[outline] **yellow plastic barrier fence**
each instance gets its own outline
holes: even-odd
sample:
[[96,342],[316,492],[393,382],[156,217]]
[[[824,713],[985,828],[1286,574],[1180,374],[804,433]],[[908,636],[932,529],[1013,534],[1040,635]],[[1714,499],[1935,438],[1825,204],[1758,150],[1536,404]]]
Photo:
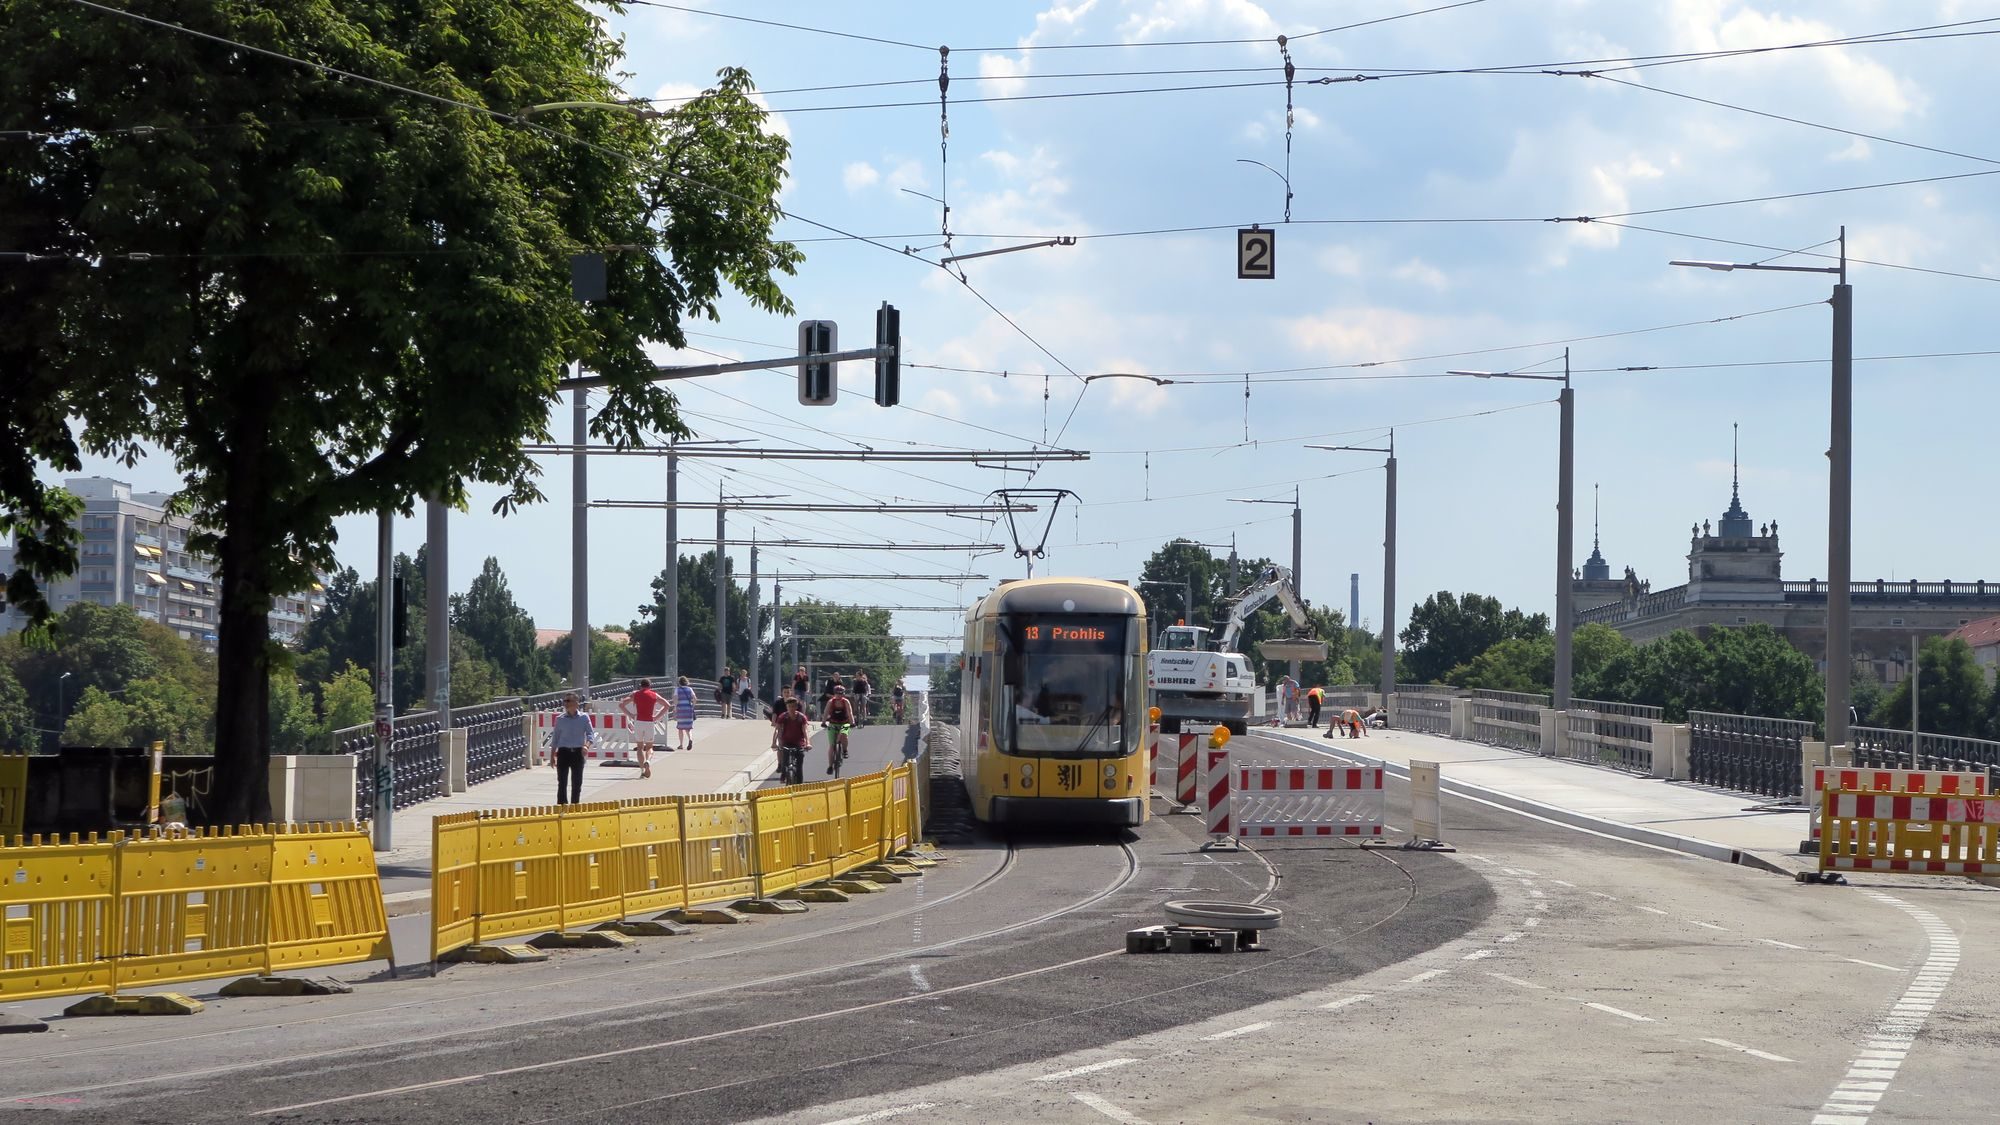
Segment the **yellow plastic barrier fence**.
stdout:
[[25,820],[26,791],[29,756],[23,752],[18,754],[0,753],[0,844],[10,843],[22,834]]
[[470,945],[621,920],[645,912],[775,895],[873,863],[910,845],[920,813],[915,768],[906,764],[875,775],[739,794],[672,796],[551,808],[482,811],[440,817],[433,821],[432,959]]
[[0,946],[0,998],[17,999],[88,992],[112,993],[129,986],[168,984],[234,974],[268,974],[278,970],[393,959],[374,855],[367,836],[350,825],[312,825],[294,829],[265,826],[141,836],[29,841],[0,848],[0,911],[6,916]]
[[2000,797],[1976,797],[1828,790],[1823,795],[1819,871],[1859,871],[1922,874],[1987,876],[2000,875]]

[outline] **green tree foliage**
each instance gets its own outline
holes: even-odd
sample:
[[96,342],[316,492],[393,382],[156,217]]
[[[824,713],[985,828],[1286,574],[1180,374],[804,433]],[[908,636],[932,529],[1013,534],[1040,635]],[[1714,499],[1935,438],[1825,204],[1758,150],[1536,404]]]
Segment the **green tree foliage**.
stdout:
[[[816,694],[827,675],[836,674],[849,679],[857,669],[866,670],[879,699],[885,699],[894,682],[905,673],[901,642],[891,635],[890,611],[862,608],[808,598],[786,606],[782,617],[785,660],[776,667],[787,684],[793,669],[789,661],[789,637],[801,636],[800,657],[813,672],[813,689]],[[812,639],[822,635],[838,635],[838,639]]]
[[[626,641],[613,638],[601,629],[593,626],[590,630],[591,654],[591,682],[602,683],[637,675],[639,652]],[[541,655],[547,675],[555,682],[567,682],[571,652],[571,634],[565,633],[543,649]]]
[[[1611,699],[1605,695],[1607,674],[1635,648],[1630,640],[1613,628],[1602,624],[1590,623],[1577,628],[1572,635],[1572,695],[1592,699]],[[1551,658],[1551,690],[1553,685],[1553,656]]]
[[451,685],[451,704],[454,709],[482,704],[501,698],[534,693],[517,691],[510,686],[501,670],[485,657],[477,642],[454,630],[450,640],[452,656]]
[[9,664],[0,659],[0,749],[15,751],[29,750],[39,745],[40,739],[33,710],[25,690]]
[[1591,695],[1608,700],[1662,706],[1666,719],[1683,722],[1689,710],[1696,710],[1814,721],[1823,713],[1824,689],[1813,662],[1766,625],[1759,625],[1712,629],[1705,639],[1689,630],[1678,630],[1662,638],[1618,654],[1598,675]]
[[[1919,649],[1917,693],[1919,729],[1927,733],[1989,738],[1988,714],[1991,693],[1969,645],[1961,638],[1936,636],[1924,638]],[[1908,729],[1910,714],[1910,684],[1907,678],[1875,706],[1872,716],[1873,725]]]
[[149,677],[130,682],[117,697],[95,686],[86,690],[60,736],[63,745],[129,747],[145,747],[156,741],[164,742],[169,753],[198,754],[212,751],[209,729],[213,704],[179,681],[165,677]]
[[324,748],[325,727],[319,722],[309,695],[301,690],[300,684],[291,673],[280,667],[273,670],[269,699],[271,711],[272,753],[293,755],[316,752]]
[[[679,561],[678,644],[680,674],[703,678],[715,677],[715,551],[695,556],[682,556]],[[665,588],[664,570],[650,582],[650,600],[636,608],[637,617],[628,630],[637,655],[634,668],[644,675],[663,669],[662,631],[657,610]],[[748,591],[737,582],[732,564],[726,588],[729,634],[727,656],[732,666],[747,666],[749,658],[749,630],[744,627],[749,615]],[[768,606],[760,614],[759,637],[769,636]],[[568,677],[567,660],[555,668],[563,679]]]
[[67,746],[123,747],[134,745],[130,737],[131,717],[124,705],[97,687],[88,687],[70,714],[61,734],[61,744]]
[[1529,638],[1509,638],[1492,646],[1468,663],[1456,666],[1446,674],[1444,681],[1462,688],[1534,693],[1549,691],[1553,680],[1554,644],[1552,635]]
[[[499,486],[502,509],[541,498],[523,440],[547,440],[550,396],[571,359],[610,381],[592,431],[614,445],[685,431],[644,345],[684,346],[683,317],[714,317],[726,287],[767,311],[792,311],[777,283],[801,258],[793,246],[772,241],[788,143],[766,130],[745,72],[726,69],[713,89],[653,120],[598,109],[565,113],[561,138],[514,115],[540,101],[618,99],[620,46],[593,11],[565,0],[474,0],[458,5],[280,0],[188,6],[166,13],[202,33],[424,89],[422,98],[76,5],[0,0],[0,120],[32,123],[40,136],[0,161],[0,210],[9,248],[48,258],[0,276],[0,326],[13,398],[34,403],[0,427],[0,510],[26,513],[15,529],[33,565],[47,566],[48,495],[22,483],[26,465],[76,461],[68,420],[80,417],[83,449],[129,458],[147,441],[165,449],[185,475],[184,499],[221,567],[218,778],[210,809],[225,823],[260,820],[268,810],[268,611],[273,595],[303,587],[331,561],[336,517],[412,507],[421,495],[463,505],[471,482]],[[570,254],[610,245],[631,251],[609,254],[609,298],[583,307],[570,294]]]
[[324,724],[330,732],[371,723],[374,711],[374,691],[369,672],[350,663],[327,683],[322,693],[322,712]]
[[1217,625],[1220,620],[1217,607],[1227,596],[1228,572],[1226,560],[1216,558],[1205,546],[1185,540],[1173,540],[1154,552],[1142,567],[1138,581],[1134,585],[1146,607],[1149,621],[1155,634],[1162,628],[1181,622],[1191,625]]
[[[217,692],[214,659],[196,650],[168,627],[138,616],[129,605],[103,606],[80,602],[50,620],[29,640],[19,635],[0,638],[0,663],[14,676],[39,729],[53,732],[64,730],[88,689],[94,687],[122,707],[124,693],[139,680],[156,679],[177,685],[210,708]],[[207,746],[206,732],[197,742]]]
[[1471,593],[1456,595],[1441,590],[1413,608],[1408,622],[1398,635],[1409,678],[1418,683],[1437,683],[1456,666],[1467,664],[1494,645],[1509,639],[1529,639],[1549,633],[1547,614],[1524,615],[1519,609],[1503,609],[1497,598]]
[[[480,654],[496,668],[505,686],[522,695],[552,690],[556,683],[566,678],[566,664],[561,675],[552,675],[542,653],[537,651],[535,621],[515,602],[507,579],[496,558],[488,557],[464,594],[451,596],[452,627],[475,643]],[[459,689],[456,667],[453,676],[454,696]]]

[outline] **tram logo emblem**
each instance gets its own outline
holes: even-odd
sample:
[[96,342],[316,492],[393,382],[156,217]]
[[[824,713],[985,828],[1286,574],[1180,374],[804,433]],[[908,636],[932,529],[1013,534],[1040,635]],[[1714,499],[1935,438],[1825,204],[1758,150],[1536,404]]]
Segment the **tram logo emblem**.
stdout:
[[1065,790],[1075,790],[1081,786],[1084,775],[1083,765],[1076,763],[1065,763],[1059,765],[1057,771],[1057,779],[1059,787]]

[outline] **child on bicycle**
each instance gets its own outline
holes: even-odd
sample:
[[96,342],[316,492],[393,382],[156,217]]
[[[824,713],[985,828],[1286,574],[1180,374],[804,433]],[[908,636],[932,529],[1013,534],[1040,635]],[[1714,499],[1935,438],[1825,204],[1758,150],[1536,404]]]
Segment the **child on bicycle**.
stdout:
[[829,765],[827,771],[828,776],[838,776],[841,764],[847,755],[848,747],[848,734],[855,721],[855,709],[843,685],[836,681],[831,687],[831,693],[826,703],[822,718],[830,733]]

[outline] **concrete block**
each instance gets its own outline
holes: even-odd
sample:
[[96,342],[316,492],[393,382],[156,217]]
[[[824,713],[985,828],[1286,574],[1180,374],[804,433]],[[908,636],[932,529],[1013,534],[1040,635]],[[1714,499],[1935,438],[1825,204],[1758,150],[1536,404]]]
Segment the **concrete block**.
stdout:
[[1540,753],[1544,756],[1561,756],[1566,749],[1567,732],[1566,727],[1566,712],[1560,712],[1547,708],[1538,707],[1534,709],[1538,715],[1540,728]]
[[1691,734],[1688,725],[1670,723],[1651,720],[1653,753],[1653,768],[1650,776],[1670,780],[1684,781],[1690,778],[1688,754]]
[[[1813,793],[1812,777],[1814,769],[1828,766],[1830,757],[1828,745],[1821,741],[1801,741],[1801,792],[1809,795]],[[1818,810],[1812,810],[1808,815],[1818,817]]]
[[44,1032],[50,1029],[46,1023],[38,1019],[13,1013],[0,1012],[0,1034],[31,1033]]
[[878,892],[884,888],[872,881],[844,876],[829,881],[827,885],[839,891],[849,894],[870,894]]
[[199,1001],[180,993],[160,993],[156,994],[117,996],[94,996],[72,1005],[64,1011],[65,1016],[78,1017],[124,1015],[190,1015],[204,1011],[204,1005]]
[[277,997],[318,996],[352,993],[352,987],[344,982],[326,978],[319,979],[267,976],[247,976],[231,982],[220,989],[220,995],[231,997]]
[[1467,740],[1471,738],[1472,730],[1472,700],[1468,697],[1454,697],[1451,702],[1449,724],[1449,736],[1454,739]]
[[659,919],[673,921],[688,925],[740,924],[749,920],[746,915],[728,907],[691,907],[670,910],[658,916]]
[[676,922],[655,919],[651,920],[623,920],[603,923],[592,928],[635,937],[683,936],[692,932],[690,927]]
[[774,898],[746,898],[732,903],[730,909],[747,914],[761,914],[768,915],[805,913],[808,909],[804,902],[796,899]]
[[776,897],[783,899],[795,899],[801,902],[814,903],[830,903],[850,901],[850,895],[829,885],[815,885],[787,890]]
[[474,944],[447,952],[439,957],[440,962],[453,963],[518,964],[545,961],[549,959],[548,954],[527,945],[515,944],[496,945]]
[[467,788],[469,732],[461,727],[444,732],[440,740],[444,758],[447,792],[451,794],[465,793]]
[[565,949],[597,949],[620,948],[634,944],[633,937],[612,930],[594,929],[587,931],[557,931],[542,934],[530,940],[528,944],[533,948],[542,950]]

